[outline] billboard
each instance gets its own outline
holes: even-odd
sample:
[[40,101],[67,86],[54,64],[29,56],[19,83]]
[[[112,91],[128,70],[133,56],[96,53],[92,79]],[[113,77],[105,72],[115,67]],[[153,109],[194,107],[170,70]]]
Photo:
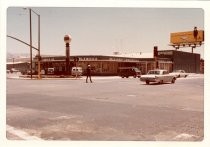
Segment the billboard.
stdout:
[[204,40],[204,31],[202,30],[198,30],[196,36],[194,31],[183,32],[171,33],[170,39],[170,43],[173,44],[177,45],[188,44],[195,44],[202,43]]

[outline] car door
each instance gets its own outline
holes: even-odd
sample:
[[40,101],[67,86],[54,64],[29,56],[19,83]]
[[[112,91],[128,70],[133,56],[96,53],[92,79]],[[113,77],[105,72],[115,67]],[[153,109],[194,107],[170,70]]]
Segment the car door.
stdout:
[[170,77],[171,77],[168,72],[169,71],[163,71],[164,81],[165,82],[169,82],[170,81]]
[[185,77],[185,72],[182,70],[181,69],[180,76],[181,77]]

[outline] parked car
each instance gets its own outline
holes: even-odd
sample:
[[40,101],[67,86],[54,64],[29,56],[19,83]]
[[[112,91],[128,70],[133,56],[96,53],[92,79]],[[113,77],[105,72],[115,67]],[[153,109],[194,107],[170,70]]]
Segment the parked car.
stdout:
[[141,71],[137,68],[135,67],[120,67],[118,71],[120,77],[124,78],[124,77],[128,78],[129,76],[133,76],[134,78],[138,77],[139,79],[141,75]]
[[152,70],[148,71],[149,72],[145,75],[143,75],[140,77],[140,81],[146,82],[146,84],[149,84],[151,82],[155,82],[160,83],[160,84],[169,82],[174,83],[175,83],[176,77],[172,75],[171,76],[167,70],[163,70],[157,69],[156,70]]
[[20,70],[19,70],[15,68],[11,68],[10,71],[10,73],[20,73]]
[[45,70],[43,69],[40,71],[41,75],[45,75]]
[[170,74],[170,75],[174,75],[176,78],[185,77],[185,79],[188,75],[188,73],[187,73],[183,70],[175,70],[171,73]]
[[[31,70],[27,70],[26,74],[29,75],[31,74]],[[32,75],[34,75],[38,73],[34,70],[32,70]]]
[[47,74],[49,75],[53,75],[55,71],[55,68],[47,68]]
[[83,72],[82,67],[72,67],[71,75],[74,76],[81,76]]

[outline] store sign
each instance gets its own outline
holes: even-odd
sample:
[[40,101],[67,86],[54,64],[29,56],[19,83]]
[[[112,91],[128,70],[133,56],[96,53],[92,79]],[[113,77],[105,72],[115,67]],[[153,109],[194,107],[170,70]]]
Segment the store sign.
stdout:
[[173,51],[158,51],[158,55],[160,56],[161,55],[173,55]]
[[192,44],[196,43],[194,44],[200,43],[204,41],[204,32],[203,30],[199,30],[195,33],[197,33],[196,36],[194,31],[183,32],[171,33],[170,40],[171,43],[174,44],[178,45],[181,44]]

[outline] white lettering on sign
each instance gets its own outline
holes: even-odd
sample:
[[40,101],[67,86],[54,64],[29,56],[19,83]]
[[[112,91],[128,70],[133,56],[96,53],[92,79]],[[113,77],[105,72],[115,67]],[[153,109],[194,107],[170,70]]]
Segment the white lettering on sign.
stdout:
[[160,51],[159,50],[158,55],[172,55],[174,53],[171,51],[166,51],[162,52]]

